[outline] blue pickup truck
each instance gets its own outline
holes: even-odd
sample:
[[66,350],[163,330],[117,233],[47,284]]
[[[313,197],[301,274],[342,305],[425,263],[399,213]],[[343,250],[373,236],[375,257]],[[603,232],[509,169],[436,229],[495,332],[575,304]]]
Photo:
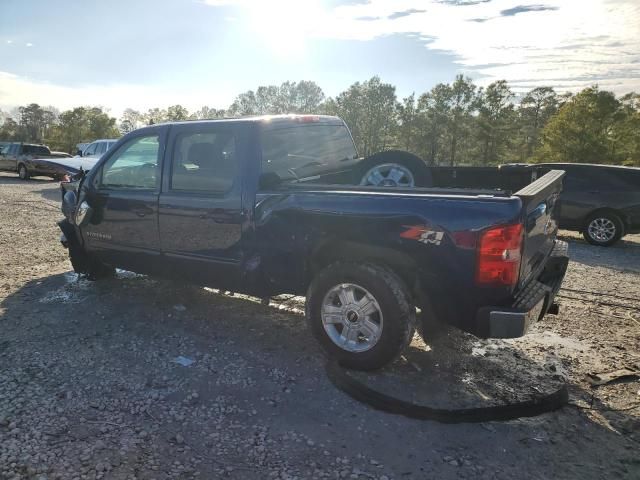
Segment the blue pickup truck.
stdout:
[[359,159],[348,128],[338,117],[301,115],[168,123],[146,127],[127,134],[82,178],[62,185],[64,219],[59,224],[75,271],[95,279],[112,274],[115,267],[263,297],[286,293],[306,296],[306,316],[312,332],[327,352],[346,366],[364,370],[380,368],[394,359],[410,342],[416,327],[417,308],[423,318],[440,320],[482,337],[515,337],[524,335],[530,324],[557,309],[553,299],[565,275],[568,260],[566,243],[556,239],[557,223],[555,210],[564,172],[553,170],[533,182],[520,170],[496,172],[482,189],[457,188],[437,185],[438,175],[410,154],[394,151]]

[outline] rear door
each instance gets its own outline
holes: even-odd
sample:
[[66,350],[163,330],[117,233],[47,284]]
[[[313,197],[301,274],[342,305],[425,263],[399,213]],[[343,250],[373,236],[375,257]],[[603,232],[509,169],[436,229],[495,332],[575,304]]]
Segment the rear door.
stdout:
[[159,206],[159,227],[162,251],[168,264],[176,272],[197,282],[232,288],[239,283],[239,266],[242,259],[241,243],[243,226],[247,217],[243,204],[241,174],[243,160],[246,155],[243,149],[247,142],[243,139],[244,131],[237,123],[210,123],[173,125],[171,131]]
[[83,238],[89,250],[96,253],[103,261],[123,268],[141,272],[153,272],[157,270],[160,251],[158,232],[158,202],[161,172],[160,165],[164,150],[167,126],[160,126],[155,128],[145,129],[122,144],[103,162],[91,180],[92,184],[87,195],[87,200],[94,210],[92,221],[82,229]]

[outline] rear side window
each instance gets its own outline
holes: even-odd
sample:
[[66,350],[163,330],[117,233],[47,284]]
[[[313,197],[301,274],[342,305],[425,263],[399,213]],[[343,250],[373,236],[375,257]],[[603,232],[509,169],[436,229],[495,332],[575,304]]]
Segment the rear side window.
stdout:
[[623,191],[631,191],[640,192],[640,170],[624,169],[610,169],[609,174],[612,180],[611,183],[612,189]]
[[584,170],[573,168],[560,168],[565,170],[566,174],[563,180],[563,192],[581,192],[583,193],[594,189],[594,182],[588,172]]
[[351,136],[345,125],[301,125],[286,128],[271,130],[267,129],[263,130],[262,147],[262,174],[275,174],[282,180],[294,180],[337,171],[343,168],[343,161],[355,159],[357,155]]
[[108,160],[103,167],[101,186],[106,188],[145,189],[156,189],[158,177],[159,136],[155,135],[142,137],[134,138],[120,147]]
[[170,185],[170,190],[184,191],[202,193],[225,194],[232,189],[237,167],[236,148],[235,136],[229,131],[211,131],[205,132],[191,132],[179,133],[175,139],[172,158],[172,167]]
[[27,155],[49,155],[49,150],[45,147],[41,146],[29,145],[24,145],[24,148],[23,153]]

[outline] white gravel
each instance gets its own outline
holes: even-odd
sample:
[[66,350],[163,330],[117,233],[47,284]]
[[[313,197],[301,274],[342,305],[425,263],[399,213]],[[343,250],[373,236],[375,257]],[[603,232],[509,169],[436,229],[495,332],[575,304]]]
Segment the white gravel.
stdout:
[[[477,425],[449,425],[411,420],[373,411],[335,390],[323,373],[323,358],[302,321],[299,300],[275,301],[269,307],[240,296],[230,297],[213,291],[122,272],[114,279],[95,283],[76,278],[58,241],[59,197],[55,182],[37,179],[26,183],[0,173],[0,479],[172,479],[195,478],[281,479],[332,478],[377,479],[472,478],[501,479],[582,478],[640,478],[640,383],[634,381],[590,389],[585,373],[612,370],[640,363],[640,239],[637,235],[608,250],[587,245],[575,234],[563,233],[571,244],[572,261],[561,303],[561,314],[538,323],[530,336],[513,340],[480,340],[450,329],[426,346],[417,336],[408,354],[383,372],[361,377],[402,397],[437,406],[477,406],[520,400],[568,381],[574,406],[536,418]],[[188,367],[174,362],[180,356],[194,361]],[[631,300],[602,295],[628,296]]]

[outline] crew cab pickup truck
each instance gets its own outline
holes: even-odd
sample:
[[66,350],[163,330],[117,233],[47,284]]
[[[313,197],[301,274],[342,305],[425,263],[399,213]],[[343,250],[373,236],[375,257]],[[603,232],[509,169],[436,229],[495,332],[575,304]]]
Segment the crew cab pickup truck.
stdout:
[[[306,315],[312,332],[329,354],[350,368],[376,369],[393,360],[409,343],[415,331],[417,307],[425,319],[436,318],[482,337],[517,337],[546,313],[555,311],[554,297],[564,277],[568,261],[566,244],[556,239],[557,224],[554,207],[562,186],[563,171],[551,171],[531,184],[529,178],[496,172],[484,189],[443,188],[436,185],[427,166],[417,167],[409,156],[396,152],[360,160],[347,126],[337,117],[304,115],[171,123],[149,126],[127,134],[81,180],[62,184],[64,220],[59,223],[75,271],[96,279],[111,274],[116,267],[151,275],[158,275],[261,297],[287,293],[306,296]],[[398,186],[410,164],[414,183],[418,177],[424,185]],[[382,175],[390,186],[371,186],[364,179]]]
[[65,158],[72,158],[68,153],[51,151],[46,145],[21,143],[16,142],[4,147],[0,155],[0,171],[16,172],[22,180],[26,180],[33,176],[37,175],[50,176],[54,178],[63,178],[58,169],[52,167],[47,160]]

